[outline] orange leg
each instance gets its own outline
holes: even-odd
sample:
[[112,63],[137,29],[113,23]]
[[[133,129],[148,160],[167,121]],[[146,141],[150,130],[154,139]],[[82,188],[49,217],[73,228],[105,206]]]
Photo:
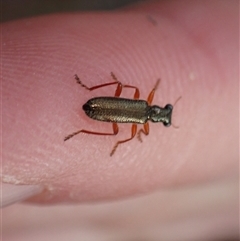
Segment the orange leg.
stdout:
[[91,134],[96,135],[117,135],[118,133],[118,127],[117,123],[113,123],[113,133],[102,133],[96,132],[85,130],[83,129],[75,132],[65,137],[64,140],[65,141],[82,132],[83,133]]
[[115,152],[119,144],[121,144],[127,142],[131,140],[135,137],[137,130],[137,124],[133,124],[132,127],[131,133],[131,137],[128,139],[120,141],[117,142],[113,148],[110,154],[111,157]]
[[152,90],[149,94],[147,101],[150,106],[154,97],[155,92],[160,82],[160,79],[158,79],[153,89]]
[[121,95],[122,89],[123,87],[130,88],[134,88],[135,90],[134,99],[139,99],[140,93],[138,88],[134,86],[128,85],[122,85],[122,83],[121,82],[117,80],[116,76],[111,72],[111,74],[112,78],[116,81],[112,82],[103,84],[91,87],[90,88],[83,84],[78,76],[79,75],[75,75],[75,78],[78,84],[79,84],[83,87],[90,91],[103,87],[111,85],[117,84],[117,86],[114,97],[119,97]]
[[142,142],[141,133],[145,134],[146,135],[150,134],[149,133],[149,123],[148,122],[144,124],[143,129],[140,129],[138,132],[137,137],[140,142]]
[[115,94],[115,96],[120,96],[122,90],[122,86],[121,82],[120,82],[116,80],[113,82],[103,84],[91,87],[90,88],[83,84],[80,79],[77,75],[75,75],[75,79],[76,79],[78,84],[79,84],[83,87],[90,91],[103,87],[111,85],[117,84],[117,88]]
[[[135,99],[139,99],[140,95],[139,89],[137,87],[129,85],[122,85],[122,87],[127,88],[134,88],[135,89],[134,98]],[[111,75],[113,79],[117,82],[119,82],[116,77],[113,73],[112,71],[111,74]],[[116,95],[117,93],[117,89],[115,95],[115,96],[120,96],[120,94],[118,95]]]

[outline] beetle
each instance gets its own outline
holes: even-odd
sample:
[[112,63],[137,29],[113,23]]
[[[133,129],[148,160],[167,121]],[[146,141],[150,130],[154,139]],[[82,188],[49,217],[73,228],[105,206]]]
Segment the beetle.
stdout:
[[[160,79],[158,79],[154,87],[148,96],[147,100],[139,100],[140,94],[139,90],[137,87],[130,85],[124,85],[119,81],[117,79],[115,75],[111,71],[111,75],[114,81],[112,82],[94,86],[89,88],[81,82],[80,78],[76,74],[75,76],[76,82],[86,89],[90,91],[107,86],[113,85],[117,85],[114,97],[96,97],[89,100],[81,107],[85,111],[86,115],[93,119],[100,121],[108,122],[112,123],[113,133],[103,133],[91,131],[83,129],[77,131],[65,137],[64,140],[65,141],[82,132],[83,133],[97,135],[117,135],[119,130],[117,123],[132,123],[131,137],[117,142],[111,151],[110,156],[114,154],[119,144],[127,142],[133,139],[136,134],[140,142],[142,142],[141,134],[149,135],[149,125],[148,121],[157,122],[162,122],[164,126],[169,127],[171,124],[171,120],[173,108],[174,105],[167,104],[164,108],[156,105],[151,105],[154,97],[155,92],[160,82]],[[135,89],[135,91],[133,99],[121,98],[120,96],[123,88],[130,88]],[[137,132],[137,124],[143,124],[143,128]],[[175,103],[181,98],[180,96]]]

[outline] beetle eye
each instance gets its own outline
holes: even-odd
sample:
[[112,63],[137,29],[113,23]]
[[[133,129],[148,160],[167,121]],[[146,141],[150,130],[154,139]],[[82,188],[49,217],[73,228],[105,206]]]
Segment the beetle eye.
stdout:
[[165,107],[165,109],[172,110],[173,108],[174,107],[170,104],[167,104]]
[[163,122],[163,124],[166,128],[167,127],[171,126],[171,123],[167,122]]

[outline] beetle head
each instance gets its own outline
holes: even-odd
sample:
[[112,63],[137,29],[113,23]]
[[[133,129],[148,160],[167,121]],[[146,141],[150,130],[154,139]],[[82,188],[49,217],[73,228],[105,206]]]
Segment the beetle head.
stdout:
[[171,119],[173,107],[171,104],[168,104],[163,108],[155,105],[151,107],[149,115],[149,119],[153,122],[162,122],[163,124],[163,125],[167,127],[171,125]]

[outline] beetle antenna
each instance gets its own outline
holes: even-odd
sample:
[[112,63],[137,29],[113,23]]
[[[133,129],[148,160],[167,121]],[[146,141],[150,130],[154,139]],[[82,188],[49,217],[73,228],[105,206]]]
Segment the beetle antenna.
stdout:
[[[173,106],[173,108],[182,97],[181,95],[180,97],[178,97]],[[173,127],[177,129],[180,127],[178,126],[174,126],[176,125],[172,124]]]
[[174,107],[178,101],[183,97],[181,96],[179,97],[178,97],[173,106]]

